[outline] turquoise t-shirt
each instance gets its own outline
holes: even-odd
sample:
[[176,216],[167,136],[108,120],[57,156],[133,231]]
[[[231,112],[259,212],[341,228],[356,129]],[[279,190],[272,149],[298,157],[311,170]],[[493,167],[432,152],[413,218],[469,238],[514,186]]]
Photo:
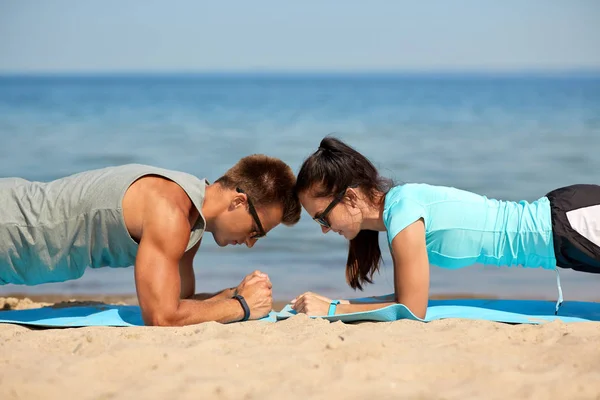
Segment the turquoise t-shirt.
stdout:
[[549,199],[543,197],[531,203],[526,202],[501,201],[454,188],[421,184],[406,184],[392,188],[386,196],[383,217],[390,245],[395,236],[409,225],[423,217],[425,226],[427,250],[430,264],[445,268],[460,268],[477,263],[486,265],[536,267],[555,269],[556,263],[553,246],[551,216]]

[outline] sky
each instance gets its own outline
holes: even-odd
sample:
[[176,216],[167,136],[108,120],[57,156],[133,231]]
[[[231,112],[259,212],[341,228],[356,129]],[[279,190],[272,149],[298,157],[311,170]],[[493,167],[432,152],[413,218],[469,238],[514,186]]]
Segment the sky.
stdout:
[[600,0],[491,0],[371,1],[338,0],[271,1],[127,0],[46,0],[0,0],[0,73],[109,72],[342,71],[554,71],[586,69],[600,70]]

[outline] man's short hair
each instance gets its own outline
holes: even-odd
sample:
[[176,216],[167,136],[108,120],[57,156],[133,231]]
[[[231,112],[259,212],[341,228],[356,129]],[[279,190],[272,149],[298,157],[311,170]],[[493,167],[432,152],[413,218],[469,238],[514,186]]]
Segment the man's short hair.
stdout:
[[301,207],[295,188],[296,178],[291,168],[280,159],[260,154],[254,154],[241,159],[221,177],[214,182],[234,191],[238,186],[246,193],[257,208],[269,206],[276,204],[281,206],[283,211],[282,223],[286,225],[292,225],[300,221]]

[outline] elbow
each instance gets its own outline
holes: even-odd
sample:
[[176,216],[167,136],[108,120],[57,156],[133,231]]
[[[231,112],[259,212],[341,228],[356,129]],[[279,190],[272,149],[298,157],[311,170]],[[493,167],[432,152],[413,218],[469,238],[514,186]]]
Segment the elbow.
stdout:
[[405,306],[414,316],[422,320],[424,320],[426,316],[427,308],[427,302],[424,304],[415,304],[410,302],[404,301],[400,301],[400,299],[396,298],[394,299],[397,304],[401,304]]
[[182,326],[177,315],[175,312],[158,311],[154,311],[149,313],[143,317],[145,325],[150,326],[165,327]]
[[424,320],[426,316],[427,307],[414,307],[416,306],[408,307],[407,305],[407,307],[412,314],[416,317],[422,320]]
[[195,293],[195,289],[194,288],[190,288],[188,289],[182,289],[180,295],[180,299],[182,300],[186,299],[190,299],[194,297]]
[[420,309],[411,309],[411,312],[418,318],[424,320],[426,316],[426,308],[422,310]]

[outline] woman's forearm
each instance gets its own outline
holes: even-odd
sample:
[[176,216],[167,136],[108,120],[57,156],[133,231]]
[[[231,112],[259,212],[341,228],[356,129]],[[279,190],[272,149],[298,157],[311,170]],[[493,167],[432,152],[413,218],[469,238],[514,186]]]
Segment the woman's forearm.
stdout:
[[337,306],[335,314],[344,314],[358,312],[375,310],[383,308],[398,303],[394,302],[385,302],[381,303],[355,303],[343,304],[341,303]]

